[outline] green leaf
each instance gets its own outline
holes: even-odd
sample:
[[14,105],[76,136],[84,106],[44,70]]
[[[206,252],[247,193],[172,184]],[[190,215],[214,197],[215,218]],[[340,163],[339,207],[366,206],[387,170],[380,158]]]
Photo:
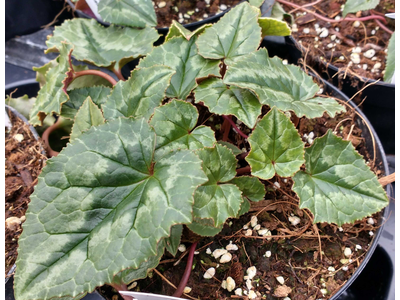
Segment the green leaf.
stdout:
[[307,148],[305,152],[306,166],[305,171],[300,171],[293,177],[294,183],[293,189],[300,198],[300,208],[308,208],[314,215],[314,222],[322,222],[335,223],[340,226],[345,223],[350,223],[363,218],[379,211],[384,207],[388,205],[388,199],[386,193],[378,181],[375,175],[366,164],[362,156],[358,154],[352,145],[350,141],[345,141],[334,135],[330,129],[325,136],[315,139],[311,147]]
[[235,184],[242,192],[244,197],[248,198],[250,200],[257,202],[263,200],[266,193],[265,187],[260,181],[258,178],[249,176],[239,176],[241,177],[236,177],[231,180],[230,183]]
[[165,91],[170,83],[171,77],[175,72],[166,66],[154,66],[147,68],[137,69],[132,72],[130,78],[125,81],[119,81],[115,86],[111,94],[108,98],[106,103],[102,106],[105,118],[111,120],[123,116],[128,117],[132,116],[136,118],[143,117],[147,119],[153,114],[155,108],[160,105],[165,96]]
[[171,227],[171,233],[169,237],[165,239],[166,248],[169,253],[174,256],[175,256],[178,250],[179,244],[180,246],[182,232],[183,230],[183,226],[181,225],[175,225]]
[[46,64],[45,66],[39,69],[45,70],[44,69],[48,68],[43,78],[40,79],[44,84],[38,93],[35,103],[30,113],[30,123],[34,126],[41,125],[42,121],[44,120],[45,116],[54,113],[59,115],[61,111],[61,107],[64,102],[68,101],[68,97],[63,90],[63,81],[66,77],[65,73],[69,70],[68,55],[71,50],[71,45],[62,42],[60,50],[60,55],[51,63]]
[[98,12],[104,21],[115,24],[120,25],[135,27],[141,27],[150,26],[155,27],[157,24],[157,19],[155,11],[153,5],[152,1],[148,0],[102,0],[98,5]]
[[201,236],[214,236],[219,233],[222,229],[223,228],[223,224],[217,227],[214,227],[214,221],[210,219],[206,219],[194,218],[193,222],[187,225],[188,228],[193,232]]
[[[90,97],[93,102],[100,108],[102,104],[106,103],[107,97],[111,93],[111,89],[107,87],[103,86],[93,86],[95,87],[80,88],[72,90],[68,92],[69,100],[62,105],[61,116],[73,120],[75,119],[75,115],[83,104],[87,97]],[[81,78],[87,77],[86,75]]]
[[29,113],[34,105],[36,99],[35,97],[29,98],[28,95],[24,95],[21,97],[16,98],[12,98],[12,95],[7,95],[5,100],[5,104],[9,105],[15,109],[25,117],[29,120]]
[[255,125],[258,117],[261,113],[261,108],[262,106],[256,96],[253,95],[250,91],[233,86],[229,87],[219,78],[210,78],[200,83],[198,87],[195,90],[195,99],[196,103],[202,102],[209,108],[210,112],[221,115],[234,115],[247,126],[252,129]]
[[112,68],[117,62],[119,69],[128,62],[138,57],[143,56],[150,52],[153,44],[159,37],[155,29],[147,27],[143,29],[137,29],[126,27],[122,28],[111,24],[108,28],[103,26],[93,19],[92,20],[79,18],[67,20],[60,26],[56,26],[53,35],[48,39],[46,43],[49,48],[45,53],[56,52],[60,49],[62,41],[66,41],[74,46],[73,56],[78,60],[87,62],[99,66]]
[[36,80],[39,84],[41,89],[44,86],[47,80],[46,79],[46,74],[49,70],[58,66],[58,62],[57,59],[53,59],[55,60],[52,60],[46,64],[40,67],[35,67],[31,68],[36,72]]
[[245,160],[250,164],[252,175],[266,180],[272,178],[276,174],[282,177],[289,177],[299,170],[304,161],[304,145],[298,132],[292,122],[284,114],[274,107],[257,125],[248,140],[250,144],[251,150]]
[[183,37],[187,40],[189,41],[193,36],[196,36],[204,32],[205,29],[210,27],[213,25],[211,24],[205,24],[202,26],[193,31],[193,32],[187,29],[182,25],[175,20],[173,20],[168,32],[167,36],[165,38],[165,42],[173,38],[174,37]]
[[197,85],[195,79],[202,77],[207,77],[211,75],[219,76],[219,61],[206,60],[198,54],[197,48],[195,42],[197,37],[193,36],[189,41],[182,37],[176,37],[171,39],[162,45],[154,48],[152,52],[139,62],[139,68],[157,65],[165,65],[170,67],[177,72],[171,79],[171,83],[166,92],[167,97],[182,99],[186,99],[191,92]]
[[343,19],[349,13],[357,13],[355,12],[366,10],[373,9],[379,4],[379,0],[347,0],[344,6],[343,11]]
[[[271,13],[270,17],[277,20],[281,20],[281,22],[284,18],[284,15],[288,14],[286,12],[280,4],[279,2],[275,2],[272,7]],[[291,16],[290,14],[287,15]]]
[[225,222],[227,218],[236,216],[240,208],[242,200],[242,193],[236,185],[229,183],[236,175],[236,166],[237,162],[231,150],[223,146],[216,144],[214,148],[207,148],[201,149],[196,152],[203,162],[202,166],[209,180],[209,181],[201,186],[196,190],[194,198],[195,200],[193,211],[194,218],[209,219],[213,219],[213,227],[219,227]]
[[72,142],[84,132],[88,130],[93,126],[97,126],[105,123],[104,118],[100,109],[92,100],[89,95],[84,102],[82,106],[78,111],[76,115],[74,124],[71,131],[70,142]]
[[218,141],[217,143],[221,145],[226,147],[232,151],[235,156],[236,156],[242,153],[242,151],[236,146],[228,142],[222,141]]
[[345,111],[345,108],[339,104],[336,100],[329,98],[314,97],[319,88],[317,84],[313,82],[313,79],[297,66],[291,65],[284,65],[281,59],[277,57],[269,58],[267,50],[264,47],[256,52],[248,55],[244,58],[229,67],[224,78],[224,84],[233,85],[253,91],[258,97],[261,103],[271,107],[275,106],[281,110],[286,111],[292,110],[298,117],[305,116],[309,118],[321,117],[325,111],[329,116],[334,117],[336,113]]
[[260,18],[259,17],[258,22],[262,30],[262,36],[287,36],[291,34],[291,31],[289,27],[286,22],[282,21],[273,18],[269,18],[265,17],[267,18]]
[[395,33],[394,31],[389,41],[388,48],[388,49],[385,72],[384,77],[384,81],[394,83],[392,79],[395,73]]
[[186,150],[174,151],[157,160],[153,160],[156,135],[145,119],[139,120],[122,118],[92,128],[62,150],[58,156],[48,160],[40,175],[27,212],[23,232],[19,240],[17,267],[14,284],[16,299],[48,299],[63,296],[71,298],[92,290],[96,287],[112,281],[113,276],[124,269],[140,267],[142,263],[158,253],[157,246],[162,239],[169,236],[171,226],[178,224],[186,224],[192,221],[193,194],[196,188],[207,181],[201,166],[201,161],[193,152]]
[[263,4],[264,0],[249,0],[250,5],[260,8],[259,7]]
[[242,215],[248,212],[249,211],[251,206],[249,200],[248,200],[245,198],[243,198],[243,203],[242,201],[240,209],[236,216],[236,218],[238,218]]
[[227,65],[229,64],[246,54],[256,51],[261,41],[261,30],[257,21],[261,11],[257,8],[250,5],[246,2],[243,2],[232,9],[221,18],[216,24],[209,28],[205,29],[204,33],[199,37],[197,43],[199,50],[199,54],[205,58],[214,59],[224,59]]
[[195,128],[199,114],[197,110],[192,104],[179,100],[174,100],[167,104],[156,108],[150,123],[154,128],[157,135],[156,153],[155,154],[157,158],[172,150],[181,149],[188,149],[193,150],[206,147],[212,147],[216,141],[214,135],[214,131],[210,128],[206,126],[199,126]]

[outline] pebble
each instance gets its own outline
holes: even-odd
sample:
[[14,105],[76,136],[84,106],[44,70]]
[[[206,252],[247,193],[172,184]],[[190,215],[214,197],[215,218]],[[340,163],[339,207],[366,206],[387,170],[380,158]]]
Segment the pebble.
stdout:
[[248,225],[244,225],[243,228],[245,230],[249,229],[248,228]]
[[192,288],[191,288],[187,286],[186,286],[183,291],[183,293],[187,294],[191,292]]
[[376,63],[373,67],[373,69],[377,69],[381,68],[382,64],[378,62],[379,63]]
[[21,134],[17,134],[14,136],[15,140],[17,140],[18,142],[22,142],[24,140],[24,136]]
[[230,251],[234,251],[238,250],[238,246],[236,244],[232,244],[232,241],[230,241],[229,245],[226,246],[226,250]]
[[295,216],[292,216],[288,218],[289,222],[291,222],[292,225],[295,226],[299,224],[301,220],[299,217]]
[[250,279],[247,279],[246,282],[246,286],[248,290],[251,290],[253,288],[252,283]]
[[326,289],[322,289],[320,290],[321,294],[326,295],[327,294],[327,290]]
[[275,189],[277,189],[281,187],[279,183],[278,182],[274,182],[273,187]]
[[240,296],[244,295],[243,294],[243,290],[240,288],[238,288],[234,291],[235,295]]
[[207,248],[206,250],[206,254],[212,254],[212,252],[210,248]]
[[292,32],[298,32],[298,29],[297,24],[293,24],[292,27]]
[[336,269],[332,266],[328,267],[328,269],[329,272],[334,272],[335,270]]
[[252,231],[253,230],[249,229],[245,232],[245,236],[251,236],[252,235]]
[[341,17],[339,15],[335,17],[335,21],[336,19],[337,21],[341,19]]
[[225,4],[221,4],[220,6],[220,10],[222,10],[222,11],[227,9],[227,6]]
[[17,217],[10,217],[5,220],[6,226],[6,228],[12,231],[15,231],[21,223],[22,221],[21,222],[22,216],[21,219]]
[[344,254],[347,258],[348,257],[352,255],[352,250],[349,248],[347,246],[344,250]]
[[258,296],[257,295],[253,290],[250,290],[248,294],[248,298],[250,299],[254,299]]
[[270,231],[267,229],[260,229],[259,231],[258,229],[258,234],[261,236],[267,235],[266,234]]
[[[320,38],[316,37],[313,39],[317,42],[319,39]],[[317,46],[317,45],[316,44],[316,46]]]
[[372,236],[375,234],[371,231],[369,231],[369,235]]
[[228,277],[226,280],[226,289],[230,292],[234,290],[236,286],[235,280],[231,277]]
[[206,4],[210,5],[208,4],[210,4],[210,0],[205,0]]
[[186,246],[184,244],[180,244],[178,247],[178,250],[181,252],[185,252],[186,250]]
[[215,250],[214,250],[212,254],[214,258],[218,259],[218,258],[227,253],[229,252],[225,249],[217,249]]
[[268,258],[271,257],[272,254],[271,251],[265,251],[267,252],[263,255]]
[[199,12],[199,9],[197,8],[195,8],[195,12]]
[[278,276],[277,278],[276,276],[276,279],[279,283],[283,285],[285,281],[283,277],[282,276]]
[[331,35],[331,37],[330,37],[333,42],[336,38],[336,35]]
[[360,47],[355,47],[352,49],[352,53],[361,53],[362,51]]
[[375,53],[376,53],[374,49],[370,49],[366,51],[366,53],[365,51],[363,55],[368,58],[370,58],[374,57]]
[[212,267],[208,269],[203,276],[206,279],[212,279],[210,278],[214,277],[215,273],[215,268]]
[[370,217],[370,219],[369,217],[367,221],[368,223],[368,224],[372,225],[376,224],[375,223],[374,219]]
[[376,26],[375,29],[377,31],[381,28],[378,26]]
[[204,13],[206,14],[203,14],[203,18],[208,18],[208,14]]
[[305,34],[309,34],[310,33],[310,29],[308,28],[304,28],[303,31]]
[[285,65],[289,64],[288,63],[288,61],[289,60],[286,59],[282,60],[282,64]]
[[341,227],[340,227],[337,229],[341,232],[343,232],[343,228]]
[[340,56],[339,59],[341,60],[345,60],[345,57],[344,56]]
[[357,252],[357,250],[360,250],[363,248],[359,245],[356,245],[355,247]]
[[229,253],[227,253],[223,255],[222,256],[220,260],[220,263],[226,263],[231,261],[232,259],[232,254],[228,252]]
[[256,230],[260,230],[261,229],[261,225],[259,224],[258,224],[252,229]]
[[190,16],[187,14],[182,15],[185,17],[183,18],[190,19]]
[[345,264],[349,263],[349,259],[341,259],[340,262],[341,264]]
[[223,280],[221,284],[221,287],[224,289],[228,288],[227,287],[227,281],[225,280]]
[[341,30],[337,27],[335,27],[335,31],[339,32]]
[[163,1],[159,3],[158,6],[160,8],[162,8],[166,6],[166,2]]
[[256,226],[258,221],[257,216],[252,216],[251,219],[250,224],[253,228],[254,227]]
[[360,57],[361,56],[357,53],[352,53],[350,56],[351,61],[355,64],[359,64],[361,60]]
[[375,30],[371,30],[371,35],[375,35],[376,33],[376,31]]
[[255,276],[257,271],[255,266],[253,266],[249,267],[246,271],[248,280],[249,279],[253,279]]
[[329,48],[333,48],[334,46],[334,44],[332,43],[330,43],[326,46]]
[[359,27],[360,26],[360,22],[359,21],[355,21],[353,24],[354,27]]
[[328,36],[329,34],[329,33],[328,29],[324,28],[322,28],[322,30],[319,36],[322,38],[324,38]]
[[315,29],[319,28],[320,27],[318,23],[315,23],[314,25]]
[[343,266],[342,269],[344,271],[348,271],[348,266]]

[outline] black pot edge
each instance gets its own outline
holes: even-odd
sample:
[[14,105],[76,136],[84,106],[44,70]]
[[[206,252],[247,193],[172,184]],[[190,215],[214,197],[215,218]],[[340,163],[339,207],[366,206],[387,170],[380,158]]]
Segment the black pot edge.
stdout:
[[[186,29],[191,30],[193,30],[205,24],[212,23],[216,22],[217,21],[229,11],[232,9],[230,8],[220,13],[206,19],[187,24],[183,25]],[[77,13],[79,17],[88,19],[92,19],[93,18],[82,11],[78,10],[75,9],[75,6],[71,0],[66,0],[67,2],[73,10]],[[155,29],[161,34],[167,34],[169,30],[169,27],[164,27],[160,28],[156,27]],[[111,24],[106,22],[102,21],[96,19],[99,23],[105,26],[109,26]],[[248,1],[246,0],[242,0],[242,1],[237,4],[237,5],[243,2]]]
[[[395,89],[395,84],[387,83],[383,81],[378,81],[368,78],[359,76],[361,77],[353,77],[359,80],[360,82],[369,84],[373,84]],[[297,54],[299,58],[303,56],[302,54],[306,51],[304,47],[300,44],[297,41],[292,35],[286,37],[287,44],[294,46],[300,52]],[[344,71],[339,71],[339,68],[331,64],[319,61],[319,63],[325,65],[331,72],[338,73],[342,75],[344,75]],[[348,78],[352,75],[347,74]]]
[[[374,238],[366,255],[361,264],[350,278],[333,297],[330,298],[330,300],[337,300],[344,291],[352,284],[362,271],[365,267],[369,260],[372,256],[378,244],[379,238],[383,231],[384,223],[375,233]],[[389,175],[389,169],[385,153],[382,145],[374,129],[366,117],[356,104],[349,100],[350,105],[364,118],[364,120],[370,127],[375,140],[377,151],[381,156],[383,168],[385,175]],[[349,98],[336,87],[325,80],[321,79],[323,84],[328,90],[333,91],[339,95],[342,100],[348,100]],[[34,84],[38,84],[35,79],[30,79],[17,82],[6,86],[5,89],[12,90],[23,85]],[[92,293],[88,294],[91,298],[91,300],[106,300],[103,296],[98,293],[96,289]],[[383,219],[387,219],[389,215],[389,206],[386,206],[383,210]],[[389,184],[386,188],[386,192],[390,200],[392,193]],[[314,75],[315,79],[317,77]]]

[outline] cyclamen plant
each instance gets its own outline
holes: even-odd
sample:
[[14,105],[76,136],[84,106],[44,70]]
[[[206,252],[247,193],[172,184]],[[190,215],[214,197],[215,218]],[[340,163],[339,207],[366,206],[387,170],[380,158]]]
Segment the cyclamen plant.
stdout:
[[[206,25],[191,33],[175,21],[162,45],[152,49],[152,43],[159,37],[154,29],[143,25],[142,29],[112,25],[106,28],[91,20],[75,19],[62,24],[47,41],[48,51],[59,51],[59,58],[37,69],[41,85],[30,120],[33,125],[39,125],[46,115],[55,114],[74,120],[70,142],[57,156],[48,160],[32,196],[20,239],[15,282],[15,299],[79,299],[96,287],[108,283],[120,290],[128,283],[147,276],[148,271],[157,266],[165,249],[176,255],[184,224],[200,236],[212,236],[218,233],[227,219],[238,217],[249,210],[250,201],[262,201],[266,192],[262,181],[277,176],[294,179],[293,189],[300,198],[300,208],[307,208],[313,213],[315,222],[348,223],[377,212],[388,204],[388,199],[376,177],[350,143],[338,137],[331,131],[306,148],[289,116],[316,118],[326,113],[332,117],[346,110],[335,99],[316,96],[319,86],[297,66],[284,64],[278,57],[270,58],[266,49],[258,49],[262,36],[291,34],[285,22],[261,17],[259,9],[243,2],[233,9],[214,25]],[[146,54],[128,80],[119,82],[102,72],[72,65],[70,57],[112,70],[118,75],[124,63]],[[200,124],[198,107],[216,116],[223,116],[227,130],[233,127],[239,135],[237,145],[215,139],[216,132],[222,130],[219,123],[213,128]],[[251,150],[246,158],[248,175],[238,176],[236,155],[241,153],[237,146]],[[110,7],[111,21],[118,25],[141,26],[127,23],[131,16],[113,13],[114,7]],[[249,137],[236,126],[234,118],[252,131]],[[263,106],[270,109],[267,114],[262,114]]]

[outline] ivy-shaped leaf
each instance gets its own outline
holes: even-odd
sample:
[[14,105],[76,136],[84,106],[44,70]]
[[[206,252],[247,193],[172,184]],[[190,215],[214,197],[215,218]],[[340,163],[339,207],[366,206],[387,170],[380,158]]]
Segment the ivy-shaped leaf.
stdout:
[[56,59],[50,61],[44,65],[40,67],[35,67],[31,68],[36,72],[36,80],[39,84],[41,89],[44,86],[47,80],[46,79],[46,74],[49,70],[58,66],[58,60]]
[[83,104],[87,97],[90,97],[95,104],[100,108],[102,104],[106,103],[107,97],[111,93],[111,89],[107,87],[103,86],[93,86],[95,87],[81,88],[72,90],[68,92],[69,100],[62,105],[61,116],[73,120],[75,119],[75,115]]
[[207,60],[199,55],[197,49],[195,42],[198,37],[194,36],[188,41],[182,37],[176,37],[171,39],[162,45],[154,48],[152,52],[139,62],[139,68],[157,65],[165,65],[170,67],[177,72],[171,79],[171,83],[166,92],[167,97],[181,99],[185,99],[197,85],[195,79],[202,77],[207,77],[210,75],[219,76],[219,61]]
[[231,143],[224,141],[218,141],[217,143],[221,145],[226,147],[232,151],[235,156],[236,156],[242,153],[242,151],[236,146]]
[[258,18],[260,14],[260,10],[257,8],[250,5],[246,2],[243,2],[232,9],[227,13],[215,24],[212,27],[205,29],[204,33],[199,37],[197,43],[199,50],[199,54],[208,59],[224,59],[227,64],[229,64],[246,54],[256,51],[261,41],[261,29],[258,24]]
[[116,63],[120,69],[127,62],[151,52],[153,44],[159,37],[155,29],[148,27],[141,29],[137,29],[126,27],[122,28],[111,24],[108,28],[103,26],[93,19],[92,20],[79,18],[65,21],[61,26],[56,26],[53,35],[48,39],[46,43],[49,48],[45,53],[56,52],[60,49],[62,41],[66,41],[74,46],[73,56],[78,60],[87,62],[99,66],[112,68]]
[[165,238],[165,245],[167,250],[171,255],[175,256],[178,250],[179,244],[180,246],[181,237],[183,230],[183,226],[181,225],[175,225],[171,227],[171,233],[169,237],[167,238]]
[[349,13],[357,13],[355,12],[366,10],[373,9],[379,4],[379,0],[346,0],[346,2],[343,9],[343,19]]
[[78,111],[76,115],[74,124],[71,131],[70,142],[72,142],[84,132],[88,130],[93,126],[97,126],[105,123],[104,118],[100,109],[92,100],[89,95],[84,102],[80,109]]
[[38,93],[35,103],[30,113],[30,118],[29,122],[34,126],[41,125],[42,121],[44,120],[45,116],[53,113],[60,114],[62,104],[68,100],[68,96],[62,89],[64,80],[66,76],[65,73],[69,70],[68,56],[71,50],[71,45],[65,43],[61,43],[60,50],[60,55],[54,60],[44,66],[47,70],[44,76],[39,79],[41,82],[45,82],[44,84]]
[[187,40],[189,41],[193,36],[196,36],[202,33],[207,28],[212,26],[212,24],[205,24],[202,26],[193,31],[191,31],[187,29],[182,25],[175,20],[173,20],[168,32],[167,36],[165,37],[165,41],[167,41],[173,38],[174,37],[179,37],[179,36],[183,37]]
[[201,236],[214,236],[219,233],[222,229],[223,228],[223,224],[217,227],[214,226],[214,221],[211,219],[203,219],[194,217],[194,221],[186,226],[193,232]]
[[378,181],[375,175],[365,163],[363,157],[356,152],[350,141],[345,141],[334,135],[330,129],[323,137],[315,139],[311,147],[307,148],[305,152],[306,166],[305,171],[300,171],[293,177],[294,183],[293,189],[300,198],[300,208],[308,208],[314,215],[314,222],[322,222],[335,223],[340,226],[345,223],[350,223],[363,218],[379,211],[388,204],[388,199],[384,190]]
[[227,218],[236,216],[240,208],[242,201],[242,191],[235,185],[228,182],[236,176],[236,167],[237,161],[230,149],[217,144],[212,148],[206,148],[196,151],[203,163],[203,169],[208,177],[209,181],[201,186],[196,190],[194,198],[195,200],[193,210],[193,214],[195,218],[206,219],[213,219],[213,227],[219,227],[224,224]]
[[291,31],[287,23],[273,18],[260,18],[259,17],[258,22],[262,30],[262,36],[287,36],[291,34]]
[[394,83],[394,79],[393,81],[392,79],[395,73],[395,33],[394,31],[389,41],[388,48],[388,49],[385,72],[384,77],[384,81]]
[[133,71],[130,78],[125,81],[119,81],[114,88],[106,103],[102,106],[105,118],[108,120],[114,119],[123,116],[128,117],[132,116],[136,118],[141,117],[149,118],[154,113],[154,108],[160,105],[165,96],[165,92],[170,83],[171,77],[175,72],[167,66],[154,66],[147,68],[137,69]]
[[320,87],[312,81],[314,80],[296,65],[284,65],[281,59],[277,57],[269,58],[267,50],[263,48],[256,52],[248,55],[244,58],[229,67],[224,78],[224,83],[252,90],[258,97],[261,103],[271,107],[275,106],[284,111],[292,111],[299,117],[305,116],[309,118],[321,117],[325,111],[332,117],[337,113],[346,110],[337,101],[331,98],[314,97]]
[[249,200],[248,200],[245,198],[243,198],[243,203],[242,201],[240,209],[236,216],[236,218],[238,218],[242,215],[246,213],[250,210],[251,206]]
[[221,115],[234,115],[247,126],[252,129],[255,125],[258,117],[261,113],[261,108],[262,106],[256,96],[248,90],[233,86],[229,87],[219,78],[210,78],[200,83],[199,85],[195,90],[195,99],[196,103],[202,102],[208,107],[210,112]]
[[282,177],[289,177],[294,175],[300,168],[304,161],[304,145],[298,132],[292,122],[284,114],[274,107],[258,124],[248,139],[250,144],[251,150],[245,160],[250,164],[252,175],[266,180],[271,178],[276,174]]
[[194,150],[206,147],[212,147],[216,141],[215,139],[214,132],[211,128],[202,125],[195,128],[199,114],[196,108],[192,104],[179,100],[174,100],[167,104],[156,108],[150,123],[154,128],[157,135],[156,153],[155,154],[157,158],[172,150],[181,149],[189,149]]
[[239,176],[241,177],[236,177],[230,181],[230,183],[235,184],[242,192],[244,197],[248,198],[248,199],[256,202],[259,201],[263,200],[266,193],[265,187],[264,184],[262,184],[258,178],[249,176]]
[[207,178],[202,170],[202,162],[192,151],[182,150],[170,152],[160,159],[153,161],[156,135],[145,119],[122,118],[92,128],[62,150],[58,156],[48,160],[40,175],[27,212],[22,234],[19,240],[18,257],[14,285],[16,299],[48,299],[58,297],[70,299],[91,291],[96,287],[112,281],[115,274],[127,268],[138,268],[150,257],[158,254],[157,246],[162,239],[169,236],[171,225],[191,223],[192,219],[193,193],[198,186],[206,182]]
[[151,0],[102,0],[98,5],[98,12],[104,21],[114,24],[135,27],[141,27],[150,26],[155,27],[157,24],[157,19],[153,4]]

